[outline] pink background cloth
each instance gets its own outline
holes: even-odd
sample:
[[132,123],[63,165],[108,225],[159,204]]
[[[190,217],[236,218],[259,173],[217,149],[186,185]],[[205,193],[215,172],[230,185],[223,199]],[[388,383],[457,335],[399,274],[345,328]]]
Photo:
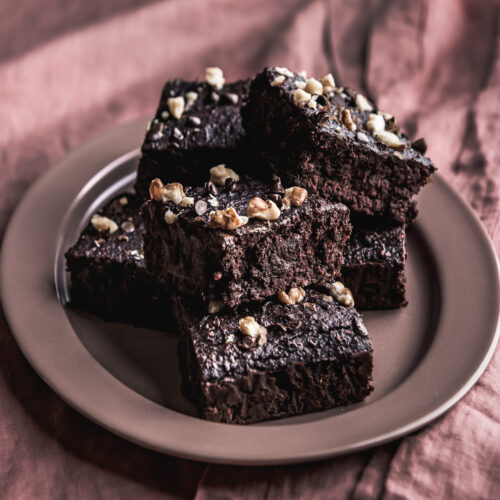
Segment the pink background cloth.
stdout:
[[[202,78],[204,66],[221,66],[229,80],[253,74],[266,65],[279,65],[321,76],[331,70],[340,84],[353,86],[378,101],[382,109],[395,114],[410,137],[426,136],[430,155],[449,182],[458,189],[480,215],[498,250],[500,245],[500,8],[497,2],[482,0],[348,0],[259,0],[240,2],[227,0],[157,1],[92,0],[88,2],[1,0],[0,11],[0,236],[4,233],[10,215],[31,184],[58,159],[90,137],[110,127],[153,112],[164,80],[171,77]],[[498,498],[500,483],[500,357],[498,350],[480,381],[451,411],[421,431],[382,447],[317,463],[283,467],[240,468],[197,463],[157,454],[126,442],[91,423],[62,402],[31,369],[14,342],[4,316],[0,312],[0,498],[196,498],[200,499],[253,498],[287,499],[302,498]]]

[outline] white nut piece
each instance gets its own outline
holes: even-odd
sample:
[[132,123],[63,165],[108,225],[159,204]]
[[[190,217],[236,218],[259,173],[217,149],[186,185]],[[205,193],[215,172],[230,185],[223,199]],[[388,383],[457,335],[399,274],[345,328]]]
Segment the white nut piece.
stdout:
[[402,150],[406,147],[405,143],[401,141],[397,135],[391,132],[387,131],[377,131],[372,134],[376,139],[390,147],[398,150]]
[[110,235],[118,230],[118,225],[112,220],[107,217],[102,216],[95,214],[91,219],[91,223],[95,229],[99,232],[109,231]]
[[322,83],[314,78],[311,78],[307,79],[305,90],[311,94],[316,95],[321,95],[323,92],[323,87]]
[[291,72],[288,68],[284,67],[275,67],[274,70],[281,75],[291,78],[294,76],[293,72]]
[[181,200],[180,205],[182,207],[190,207],[194,205],[194,198],[192,197],[185,197]]
[[261,345],[267,340],[267,329],[256,322],[255,318],[251,316],[247,316],[239,320],[239,329],[242,334],[249,336],[253,340],[258,340],[258,344]]
[[296,88],[304,90],[306,86],[306,82],[298,80],[294,82],[294,84]]
[[248,223],[248,217],[238,215],[234,208],[231,206],[223,210],[212,211],[209,216],[209,227],[215,229],[233,230],[244,225]]
[[191,91],[186,93],[186,100],[191,103],[192,103],[196,101],[198,97],[198,93],[194,92],[195,91]]
[[356,125],[353,120],[351,114],[350,110],[346,109],[342,110],[341,120],[342,118],[342,123],[351,131],[355,131],[356,129]]
[[394,116],[389,113],[387,113],[383,111],[379,110],[378,112],[377,110],[377,114],[382,116],[383,117],[385,121],[391,120],[393,117]]
[[310,93],[303,90],[299,88],[299,89],[295,90],[294,94],[293,95],[293,100],[295,104],[301,104],[306,103],[310,101],[312,97]]
[[331,92],[335,89],[335,82],[331,72],[323,77],[319,80],[323,87],[323,91],[326,95],[327,94]]
[[171,224],[175,223],[178,217],[178,215],[173,212],[169,209],[165,212],[164,217],[164,219],[166,223],[170,225]]
[[280,291],[277,296],[279,301],[284,304],[290,305],[294,305],[300,302],[304,299],[306,294],[305,290],[301,287],[293,287],[288,290],[288,292]]
[[308,107],[312,109],[316,109],[317,107],[317,102],[315,100],[311,99],[308,103]]
[[184,111],[185,105],[184,97],[180,96],[178,97],[172,97],[168,98],[167,103],[168,108],[172,116],[177,119],[180,119]]
[[356,100],[356,106],[362,111],[372,111],[374,107],[370,104],[365,96],[361,94],[357,94],[356,97],[355,102]]
[[224,164],[220,164],[210,169],[211,181],[220,186],[224,186],[227,179],[232,178],[236,182],[238,182],[240,178],[238,174],[231,169],[226,168]]
[[271,86],[279,86],[284,82],[285,78],[285,76],[281,75],[277,77],[272,81]]
[[299,207],[303,204],[308,195],[308,193],[306,189],[296,186],[285,189],[285,195],[282,201],[282,208],[288,205],[287,209],[291,207],[289,206]]
[[341,282],[337,281],[332,284],[330,289],[330,293],[334,299],[341,304],[350,307],[354,307],[354,300],[352,294],[349,289],[344,286]]
[[208,308],[208,312],[209,314],[213,314],[217,313],[224,307],[224,303],[222,301],[218,300],[210,300],[209,303]]
[[223,75],[223,71],[217,67],[207,67],[205,70],[205,79],[208,84],[217,90],[221,90],[225,82],[225,79]]
[[368,119],[365,126],[369,132],[373,134],[373,133],[383,131],[385,130],[385,121],[382,115],[376,114],[372,113],[368,115]]
[[250,201],[247,208],[247,216],[250,218],[256,218],[262,220],[272,221],[278,219],[281,213],[280,209],[277,206],[272,200],[264,200],[258,197],[253,197]]
[[161,189],[162,201],[166,202],[167,201],[172,201],[178,206],[186,196],[183,190],[183,185],[177,182],[173,182],[175,183],[170,183],[166,185]]

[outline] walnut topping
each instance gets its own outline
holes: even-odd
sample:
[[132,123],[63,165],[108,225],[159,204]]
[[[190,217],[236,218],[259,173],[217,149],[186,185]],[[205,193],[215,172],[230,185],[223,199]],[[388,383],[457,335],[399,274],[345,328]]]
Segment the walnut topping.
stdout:
[[293,95],[293,100],[295,104],[301,104],[309,102],[311,99],[311,94],[299,88],[299,89],[295,90],[295,91]]
[[223,75],[223,71],[217,67],[207,67],[205,70],[205,79],[208,84],[217,90],[221,90],[225,82],[225,79]]
[[298,75],[304,78],[305,79],[307,79],[307,71],[305,70],[301,70],[303,71],[298,72]]
[[280,215],[280,210],[275,203],[271,200],[264,200],[258,197],[253,197],[250,201],[247,208],[247,216],[250,218],[257,218],[257,219],[270,221],[278,219]]
[[163,185],[162,181],[158,178],[155,178],[151,183],[149,189],[150,198],[156,201],[162,202],[162,191]]
[[330,290],[332,297],[336,299],[340,304],[350,307],[354,307],[354,300],[352,294],[349,289],[344,286],[341,282],[337,281],[332,284]]
[[285,195],[282,201],[282,210],[290,209],[290,206],[299,207],[303,204],[308,195],[308,193],[306,189],[296,186],[285,189]]
[[170,183],[164,186],[161,191],[162,195],[162,201],[171,201],[178,205],[180,204],[185,197],[185,193],[184,193],[182,184],[177,182],[173,182],[175,183]]
[[216,229],[233,230],[244,225],[248,223],[248,217],[238,215],[234,208],[231,206],[224,210],[220,210],[214,211],[210,213],[209,223],[209,227]]
[[122,206],[126,206],[128,203],[128,198],[125,196],[124,196],[119,199],[119,204]]
[[388,121],[392,119],[393,119],[393,115],[389,114],[380,110],[376,112],[378,113],[377,114],[382,116],[384,119],[384,120]]
[[321,95],[323,92],[323,87],[322,83],[314,78],[311,78],[307,79],[305,90],[311,94],[316,95]]
[[168,98],[167,103],[168,108],[170,112],[174,118],[179,119],[180,119],[184,111],[185,105],[184,97],[180,96],[178,97],[172,97]]
[[216,300],[210,300],[208,307],[208,312],[209,314],[213,314],[217,313],[224,307],[224,303],[222,301]]
[[369,141],[369,137],[364,133],[362,132],[358,132],[357,135],[358,140],[363,142],[367,142]]
[[384,143],[390,147],[398,150],[402,150],[406,147],[405,143],[401,141],[397,135],[391,132],[387,131],[377,131],[372,134],[376,139]]
[[296,88],[304,90],[306,86],[306,82],[298,80],[294,82],[294,84]]
[[372,113],[368,115],[368,119],[366,123],[366,127],[373,135],[375,132],[379,132],[385,130],[385,121],[382,115],[376,114]]
[[293,305],[298,303],[302,301],[305,297],[306,293],[304,289],[300,287],[295,287],[289,289],[288,293],[284,291],[279,292],[277,297],[280,302],[284,304]]
[[267,338],[267,329],[263,326],[259,325],[252,316],[248,316],[239,320],[239,328],[241,332],[245,335],[249,336],[253,341],[257,340],[259,345],[261,345],[266,342]]
[[118,230],[117,224],[112,220],[107,217],[102,216],[95,214],[91,219],[91,223],[95,229],[99,232],[109,231],[110,235]]
[[271,86],[279,86],[284,82],[285,78],[285,76],[281,75],[277,77],[276,77],[271,84]]
[[165,212],[164,216],[165,222],[168,224],[172,224],[177,221],[178,215],[173,212],[169,209]]
[[285,76],[286,77],[292,78],[294,75],[290,70],[285,67],[275,67],[274,70],[281,75]]
[[192,197],[186,197],[186,196],[181,200],[180,205],[180,206],[185,207],[190,207],[194,205],[194,198]]
[[196,101],[198,97],[198,93],[194,92],[195,91],[191,91],[186,93],[186,100],[191,103],[192,103]]
[[325,301],[331,303],[333,302],[333,297],[329,295],[323,294],[322,293],[321,298]]
[[224,186],[227,178],[232,178],[236,183],[240,179],[238,174],[231,169],[224,167],[226,166],[222,164],[214,167],[210,169],[211,179],[214,183],[220,186]]
[[317,107],[317,102],[315,100],[311,99],[308,103],[308,107],[312,109],[316,109]]
[[362,111],[372,111],[373,109],[372,105],[370,104],[365,96],[361,94],[357,94],[356,97],[355,102],[356,100],[356,106]]
[[350,110],[346,109],[343,109],[341,118],[343,123],[348,129],[352,131],[356,130],[356,124],[353,122]]
[[327,94],[331,92],[335,89],[335,82],[331,72],[323,77],[319,80],[323,87],[323,91],[326,95]]

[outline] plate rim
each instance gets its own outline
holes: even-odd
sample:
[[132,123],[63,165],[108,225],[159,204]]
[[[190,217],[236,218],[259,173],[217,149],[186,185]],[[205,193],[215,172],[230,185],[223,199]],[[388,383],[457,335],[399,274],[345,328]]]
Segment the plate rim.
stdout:
[[[170,443],[159,444],[153,440],[129,432],[105,419],[99,417],[73,397],[67,394],[53,378],[53,372],[47,373],[39,354],[33,351],[33,346],[26,344],[26,339],[18,329],[20,325],[9,296],[9,288],[12,278],[9,268],[13,245],[16,239],[16,226],[30,200],[40,196],[47,185],[55,184],[54,178],[64,174],[66,167],[101,149],[108,152],[110,157],[104,168],[97,165],[101,171],[129,156],[137,148],[124,147],[124,137],[141,139],[139,133],[143,132],[147,120],[143,118],[99,134],[68,154],[40,177],[29,190],[11,217],[3,239],[0,260],[0,297],[11,332],[24,355],[41,378],[68,404],[97,424],[126,439],[144,447],[183,458],[209,462],[239,465],[277,465],[312,461],[361,450],[393,440],[422,427],[444,413],[463,397],[479,379],[492,357],[500,336],[500,308],[497,302],[496,323],[490,344],[481,361],[460,388],[432,411],[404,425],[385,433],[343,448],[334,449],[330,446],[321,450],[311,450],[299,452],[292,456],[281,456],[276,453],[273,457],[239,453],[228,457],[226,453],[189,450]],[[490,258],[489,264],[496,268],[496,297],[499,295],[500,264],[493,244],[479,218],[466,201],[438,173],[434,180],[473,222],[474,228],[481,236],[481,244]],[[243,427],[203,421],[165,408],[135,392],[113,377],[101,366],[102,370],[126,389],[121,397],[131,397],[130,392],[150,412],[162,414],[167,410],[174,422],[192,420],[188,427],[199,424],[208,429],[223,426],[229,434],[234,434],[234,429]],[[245,429],[259,429],[265,435],[277,431],[278,427],[261,427],[257,426],[244,426]],[[319,422],[311,422],[288,425],[286,429],[324,423],[333,417],[327,417]],[[82,344],[72,356],[89,356],[98,363]],[[66,205],[68,210],[69,193],[64,193],[59,203],[55,200],[55,206]],[[57,242],[51,242],[50,249],[57,248]],[[382,401],[395,390],[377,400]],[[77,184],[79,177],[73,181]]]

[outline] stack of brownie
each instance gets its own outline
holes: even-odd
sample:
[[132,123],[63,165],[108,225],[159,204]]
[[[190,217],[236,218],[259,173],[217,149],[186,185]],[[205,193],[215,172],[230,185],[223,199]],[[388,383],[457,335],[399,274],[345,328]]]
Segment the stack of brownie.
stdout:
[[336,86],[331,74],[317,80],[279,67],[266,69],[254,79],[226,84],[221,69],[207,68],[205,82],[167,81],[155,116],[150,124],[142,148],[134,194],[120,195],[95,214],[75,245],[66,253],[73,302],[105,318],[168,329],[172,316],[180,333],[179,356],[185,394],[195,402],[201,417],[219,422],[246,423],[293,415],[360,401],[372,392],[373,349],[363,321],[353,304],[365,310],[405,306],[405,229],[417,214],[413,197],[436,169],[425,155],[425,141],[411,142],[400,133],[393,117],[381,111],[361,94]]

